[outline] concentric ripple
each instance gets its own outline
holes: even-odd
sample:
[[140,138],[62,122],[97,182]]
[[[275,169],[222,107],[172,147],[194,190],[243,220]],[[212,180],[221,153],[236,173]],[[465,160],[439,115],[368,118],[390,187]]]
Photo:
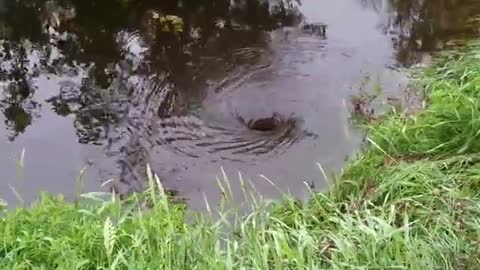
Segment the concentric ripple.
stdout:
[[277,124],[273,130],[263,131],[251,130],[245,122],[237,118],[237,122],[231,123],[212,123],[206,122],[196,116],[190,115],[191,116],[165,118],[158,121],[159,133],[156,137],[156,144],[161,145],[177,153],[196,158],[206,154],[216,157],[227,159],[238,159],[240,155],[248,155],[252,156],[276,153],[294,143],[307,134],[300,129],[301,123],[300,119],[290,118],[279,118]]

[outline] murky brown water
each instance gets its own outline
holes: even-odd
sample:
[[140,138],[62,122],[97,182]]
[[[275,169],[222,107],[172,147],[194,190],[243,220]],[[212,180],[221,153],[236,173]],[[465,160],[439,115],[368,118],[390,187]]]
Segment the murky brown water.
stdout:
[[[157,1],[163,4],[151,4],[146,1],[70,1],[0,0],[0,154],[0,197],[15,203],[11,185],[30,201],[42,190],[72,196],[81,169],[87,167],[83,182],[84,192],[113,189],[119,192],[143,189],[145,164],[150,164],[167,188],[178,191],[178,195],[187,199],[194,208],[203,208],[203,193],[214,203],[221,197],[216,181],[223,167],[233,183],[234,194],[240,193],[236,179],[239,171],[253,182],[260,193],[267,197],[278,197],[278,191],[257,175],[264,174],[281,189],[303,198],[307,192],[304,181],[320,189],[326,184],[315,164],[320,163],[329,171],[338,171],[361,143],[361,134],[349,125],[350,112],[349,99],[360,91],[368,78],[367,88],[382,86],[385,96],[400,96],[407,81],[401,69],[426,60],[432,51],[441,50],[453,40],[467,38],[476,34],[476,17],[480,12],[480,4],[475,1],[459,1],[304,0],[299,6],[295,3],[282,9],[262,1]],[[175,32],[176,22],[161,25],[157,22],[167,14],[183,18],[182,32]],[[18,175],[16,163],[22,149],[26,150],[24,175]],[[327,25],[326,32],[314,31],[318,25]],[[101,182],[113,179],[106,187],[100,187]]]

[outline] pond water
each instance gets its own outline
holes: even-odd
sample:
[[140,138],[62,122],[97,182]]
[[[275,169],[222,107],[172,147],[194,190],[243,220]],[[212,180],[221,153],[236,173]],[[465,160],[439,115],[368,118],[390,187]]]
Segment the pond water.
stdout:
[[[205,195],[214,204],[221,196],[216,177],[222,177],[221,167],[229,177],[235,195],[239,195],[238,172],[253,182],[258,192],[271,199],[280,196],[277,188],[303,199],[309,191],[304,182],[321,191],[326,182],[316,164],[320,164],[329,172],[338,172],[362,143],[362,133],[350,125],[352,96],[381,87],[383,97],[403,97],[408,81],[403,69],[428,60],[430,54],[463,39],[476,35],[480,5],[477,1],[445,0],[428,1],[414,0],[305,0],[298,2],[243,0],[182,0],[149,1],[135,0],[82,0],[74,1],[0,0],[0,197],[15,204],[15,190],[27,201],[34,200],[40,191],[63,194],[71,199],[80,185],[82,192],[114,190],[122,193],[145,188],[145,168],[148,163],[161,179],[164,186],[186,199],[193,208],[202,209]],[[24,168],[20,174],[17,163],[24,149]],[[275,182],[276,188],[258,175],[263,175]],[[77,181],[83,168],[82,181]]]

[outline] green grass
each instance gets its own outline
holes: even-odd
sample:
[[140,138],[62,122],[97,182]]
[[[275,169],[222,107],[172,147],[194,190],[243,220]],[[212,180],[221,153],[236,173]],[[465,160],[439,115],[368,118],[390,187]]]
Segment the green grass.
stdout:
[[461,52],[452,53],[418,74],[418,84],[427,98],[428,106],[424,111],[409,114],[389,113],[379,123],[370,123],[368,135],[370,143],[335,182],[328,192],[313,195],[306,205],[286,197],[285,201],[266,205],[257,201],[255,209],[245,216],[237,216],[233,210],[212,218],[210,213],[196,215],[193,219],[181,204],[170,203],[155,177],[149,176],[150,190],[144,194],[135,196],[125,201],[99,199],[93,194],[84,195],[82,201],[71,203],[46,195],[31,207],[5,211],[0,220],[0,269],[422,269],[480,269],[480,141],[480,45],[472,44]]

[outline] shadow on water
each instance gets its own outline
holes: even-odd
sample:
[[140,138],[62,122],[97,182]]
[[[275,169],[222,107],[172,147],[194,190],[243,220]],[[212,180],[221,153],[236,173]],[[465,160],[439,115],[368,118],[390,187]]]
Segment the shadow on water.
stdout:
[[[213,0],[155,1],[125,0],[98,1],[94,0],[70,1],[0,0],[0,110],[3,114],[0,138],[0,191],[15,178],[9,162],[22,147],[32,148],[28,178],[41,177],[27,196],[34,196],[39,188],[69,194],[74,189],[65,177],[72,177],[84,165],[91,166],[90,189],[98,190],[99,180],[113,179],[112,188],[120,193],[143,189],[145,165],[149,162],[170,189],[177,189],[194,203],[203,200],[203,192],[214,199],[218,196],[214,179],[221,166],[231,173],[241,170],[252,176],[263,173],[278,181],[281,187],[301,197],[304,182],[319,178],[313,163],[318,161],[334,170],[342,167],[345,156],[355,151],[361,140],[348,126],[349,113],[343,101],[355,92],[354,85],[367,73],[383,73],[390,66],[406,67],[424,60],[432,51],[443,49],[456,39],[463,39],[476,34],[480,5],[472,1],[352,1],[303,1]],[[398,81],[389,77],[385,87],[398,88]],[[268,194],[271,187],[259,186],[262,193]],[[51,155],[52,164],[44,160],[45,154]]]

